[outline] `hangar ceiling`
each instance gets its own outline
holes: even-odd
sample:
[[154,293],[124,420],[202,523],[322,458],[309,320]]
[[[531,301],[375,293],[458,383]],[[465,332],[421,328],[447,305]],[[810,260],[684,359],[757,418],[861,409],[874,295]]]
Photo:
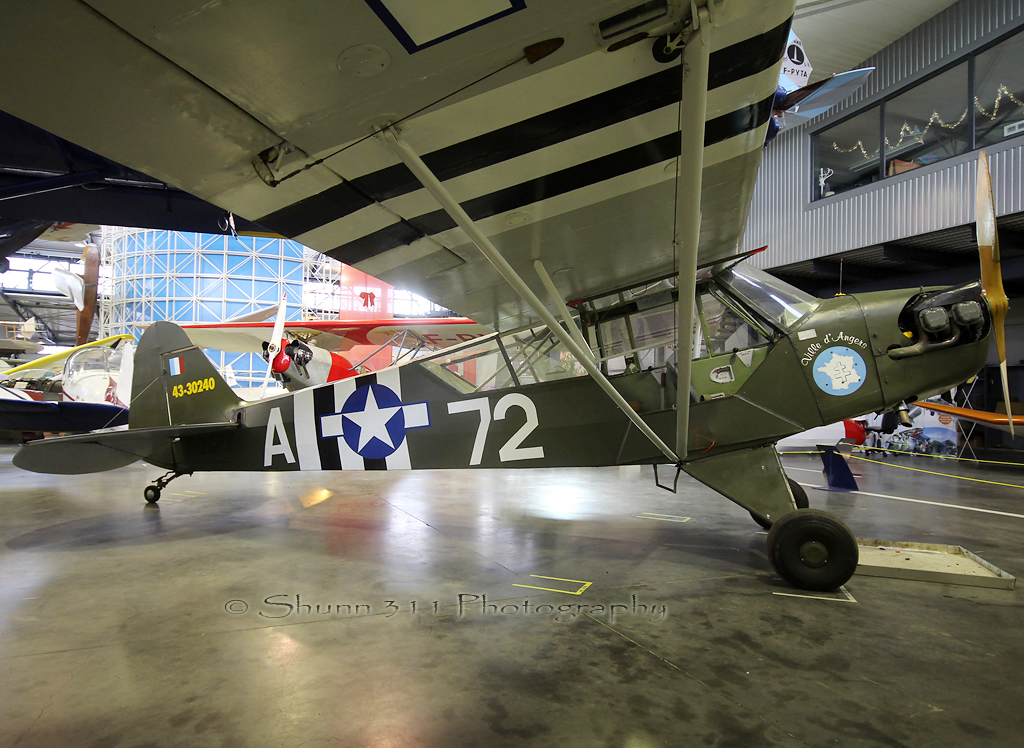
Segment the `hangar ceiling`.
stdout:
[[[951,285],[977,280],[980,272],[978,252],[973,223],[904,239],[897,242],[875,245],[772,268],[768,272],[806,291],[824,297],[833,295],[841,290],[846,293],[857,293],[922,285],[926,286]],[[1024,213],[998,219],[999,236],[1004,288],[1011,298],[1024,297]],[[840,271],[842,275],[842,285],[840,289]]]
[[915,0],[911,2],[895,3],[890,0],[798,0],[792,28],[800,38],[814,69],[811,81],[854,68],[873,55],[956,2],[956,0]]

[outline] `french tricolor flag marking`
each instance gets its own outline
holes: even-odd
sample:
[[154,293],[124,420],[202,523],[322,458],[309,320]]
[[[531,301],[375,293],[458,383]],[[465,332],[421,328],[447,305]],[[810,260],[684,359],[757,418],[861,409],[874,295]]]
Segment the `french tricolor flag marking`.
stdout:
[[183,357],[179,356],[180,357],[175,357],[168,360],[169,372],[171,376],[177,376],[183,374]]

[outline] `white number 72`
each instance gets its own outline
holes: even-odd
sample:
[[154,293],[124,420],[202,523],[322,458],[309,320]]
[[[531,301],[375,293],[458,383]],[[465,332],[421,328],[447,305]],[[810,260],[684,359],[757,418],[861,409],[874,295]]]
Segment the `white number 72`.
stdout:
[[[522,393],[509,393],[498,400],[494,407],[493,420],[503,420],[511,407],[520,407],[526,415],[526,422],[499,450],[499,460],[503,462],[544,458],[543,446],[529,447],[521,447],[522,442],[539,426],[536,408],[531,399]],[[480,415],[480,422],[475,439],[470,461],[470,466],[481,464],[487,435],[492,418],[488,397],[448,403],[449,414],[478,411]]]

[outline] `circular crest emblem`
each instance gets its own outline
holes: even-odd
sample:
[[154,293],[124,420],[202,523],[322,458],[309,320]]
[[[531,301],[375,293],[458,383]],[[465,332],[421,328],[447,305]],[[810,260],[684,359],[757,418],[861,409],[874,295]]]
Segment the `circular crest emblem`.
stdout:
[[819,388],[830,395],[841,396],[852,394],[862,386],[866,377],[866,366],[863,358],[857,351],[845,346],[833,346],[819,353],[812,364],[813,378]]

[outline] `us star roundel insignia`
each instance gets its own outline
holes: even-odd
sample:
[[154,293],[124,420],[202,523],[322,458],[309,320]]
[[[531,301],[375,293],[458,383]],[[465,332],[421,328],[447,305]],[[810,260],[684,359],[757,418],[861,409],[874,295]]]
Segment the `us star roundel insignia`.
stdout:
[[372,383],[358,388],[347,398],[341,409],[342,435],[345,441],[354,452],[366,459],[380,459],[388,457],[398,450],[405,439],[407,429],[426,427],[430,424],[425,416],[426,403],[403,404],[399,396],[390,388],[380,383]]

